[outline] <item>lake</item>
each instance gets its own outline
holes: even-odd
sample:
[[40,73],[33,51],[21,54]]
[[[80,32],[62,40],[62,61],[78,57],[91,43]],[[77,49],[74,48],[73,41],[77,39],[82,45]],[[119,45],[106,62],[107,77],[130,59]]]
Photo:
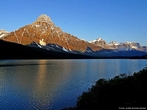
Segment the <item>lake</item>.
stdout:
[[72,106],[76,106],[76,101],[78,96],[80,96],[83,92],[88,90],[98,79],[103,78],[107,79],[112,78],[117,75],[124,73],[131,76],[135,72],[137,72],[145,67],[147,63],[147,60],[141,60],[133,59],[135,60],[125,59],[91,59],[89,60],[0,60],[0,110],[20,110],[35,109],[44,110],[48,109],[53,110],[59,110],[66,107]]

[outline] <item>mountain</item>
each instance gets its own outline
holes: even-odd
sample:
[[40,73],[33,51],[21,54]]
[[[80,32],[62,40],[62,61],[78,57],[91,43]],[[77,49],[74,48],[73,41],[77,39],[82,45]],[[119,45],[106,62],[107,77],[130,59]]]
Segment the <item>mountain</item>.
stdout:
[[103,58],[146,58],[147,52],[147,46],[141,46],[139,43],[135,42],[124,42],[120,43],[113,41],[108,44],[107,45],[106,41],[101,38],[98,38],[98,39],[91,41],[89,42],[93,44],[94,44],[103,48],[102,50],[96,51],[90,53],[86,53],[89,55]]
[[108,44],[107,45],[106,41],[101,38],[99,38],[97,39],[89,42],[92,43],[103,48],[103,49],[107,49],[121,51],[125,51],[136,50],[140,51],[147,52],[147,46],[141,46],[139,43],[135,42],[124,42],[120,43],[113,41],[112,41]]
[[16,43],[14,43],[6,41],[0,40],[0,51],[1,51],[0,55],[0,59],[88,59],[93,58],[95,57],[91,57],[86,55],[78,54],[68,53],[63,51],[61,52],[62,51],[59,52],[50,50],[46,50],[41,48],[36,48],[28,46],[26,46]]
[[[42,14],[31,24],[26,25],[22,27],[17,30],[10,32],[8,32],[4,30],[0,30],[0,39],[4,41],[7,41],[9,43],[4,43],[0,44],[2,52],[6,53],[6,51],[13,53],[14,56],[20,54],[19,50],[20,51],[25,54],[26,52],[27,56],[31,51],[31,53],[29,56],[29,58],[33,58],[30,55],[36,56],[36,52],[40,52],[38,54],[43,55],[39,58],[89,58],[124,58],[139,57],[145,56],[146,59],[147,51],[147,46],[142,46],[138,43],[132,42],[128,42],[120,43],[113,41],[108,44],[106,41],[101,38],[99,38],[90,42],[80,39],[75,36],[65,32],[63,32],[61,28],[56,26],[52,21],[50,17],[44,14]],[[10,42],[18,44],[17,46],[22,48],[21,49],[26,51],[24,52],[23,52],[19,49],[16,48],[16,44],[11,46],[15,46],[15,48],[10,47],[8,48],[4,48],[8,46],[3,46],[2,44],[6,44],[8,45]],[[16,54],[15,54],[9,49],[15,50]],[[34,51],[35,55],[32,53]],[[24,56],[23,54],[20,55]],[[26,49],[27,47],[28,51]],[[45,57],[43,57],[44,54]],[[32,51],[29,50],[31,49]],[[3,54],[6,55],[8,54]]]
[[100,47],[83,40],[80,39],[75,36],[72,35],[62,31],[60,28],[55,26],[55,25],[50,18],[50,17],[44,14],[43,14],[39,16],[36,21],[31,24],[25,26],[20,28],[19,29],[9,33],[9,34],[1,38],[3,39],[3,40],[20,44],[24,45],[28,45],[34,42],[42,46],[45,46],[49,44],[56,44],[63,47],[64,49],[69,50],[83,52],[85,52],[88,47],[89,47],[93,50],[101,50],[102,48]]
[[97,46],[99,46],[105,49],[109,49],[109,46],[106,42],[106,41],[101,38],[99,38],[97,39],[89,42],[96,45]]

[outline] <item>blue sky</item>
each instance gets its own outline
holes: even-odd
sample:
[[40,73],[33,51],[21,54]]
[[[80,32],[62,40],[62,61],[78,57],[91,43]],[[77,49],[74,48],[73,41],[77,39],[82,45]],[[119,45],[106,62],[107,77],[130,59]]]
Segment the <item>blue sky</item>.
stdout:
[[36,20],[39,15],[43,14],[47,14],[51,18],[55,25],[60,27],[63,31],[71,34],[76,36],[81,39],[86,39],[84,40],[89,41],[94,40],[100,37],[104,39],[108,43],[113,40],[119,42],[131,41],[132,42],[138,42],[142,45],[147,45],[147,0],[1,0],[0,3],[0,29],[3,29],[9,31],[13,31],[25,25],[30,24]]

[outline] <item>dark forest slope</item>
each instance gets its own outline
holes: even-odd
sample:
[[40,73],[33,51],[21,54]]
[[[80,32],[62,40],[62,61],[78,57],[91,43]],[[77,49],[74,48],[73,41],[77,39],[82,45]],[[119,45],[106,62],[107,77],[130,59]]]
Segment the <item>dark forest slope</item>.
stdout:
[[5,42],[7,41],[0,40],[0,59],[79,59],[92,58],[92,57],[84,55],[76,54],[69,53],[63,52],[57,52],[49,50],[41,49],[42,48],[37,48],[25,46],[18,44],[10,42]]

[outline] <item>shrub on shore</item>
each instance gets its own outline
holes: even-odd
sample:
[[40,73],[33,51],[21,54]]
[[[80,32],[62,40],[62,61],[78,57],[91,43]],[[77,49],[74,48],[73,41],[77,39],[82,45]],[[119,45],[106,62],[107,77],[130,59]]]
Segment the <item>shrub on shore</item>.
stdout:
[[127,76],[124,74],[122,74],[113,78],[108,80],[104,79],[99,79],[96,83],[96,84],[92,86],[93,87],[89,89],[88,92],[84,92],[80,97],[78,97],[77,103],[77,107],[73,108],[74,109],[96,109],[108,109],[110,108],[114,109],[118,109],[121,107],[146,107],[147,105],[147,85],[146,87],[147,81],[147,67],[134,74],[131,76]]
[[147,81],[147,67],[134,74],[131,76],[127,76],[124,74],[122,74],[113,78],[108,80],[104,79],[99,79],[94,86],[91,87],[88,92],[84,92],[79,98],[78,96],[77,105],[76,109],[107,109],[111,108],[115,109],[119,109],[119,107],[146,107],[147,105],[147,100],[146,102],[147,96],[147,85],[146,87]]

